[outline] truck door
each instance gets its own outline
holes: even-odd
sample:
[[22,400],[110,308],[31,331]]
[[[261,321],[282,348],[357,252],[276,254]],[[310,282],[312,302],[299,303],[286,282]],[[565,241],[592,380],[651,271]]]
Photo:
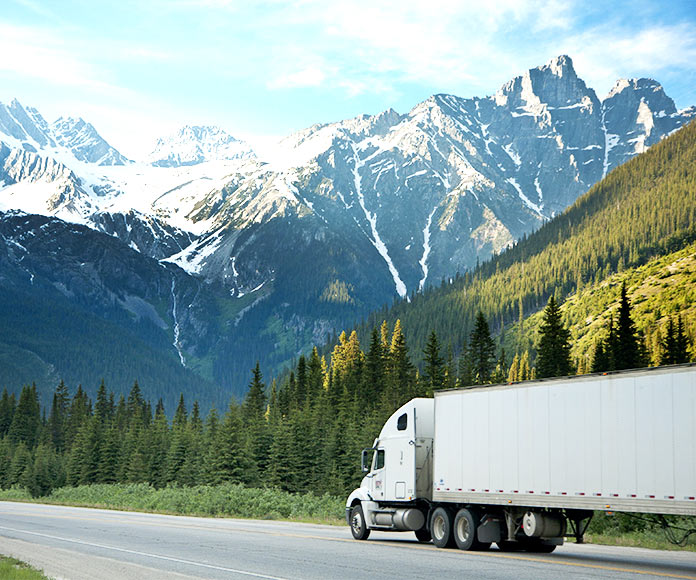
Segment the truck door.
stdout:
[[372,497],[375,501],[384,499],[385,481],[386,470],[385,467],[385,448],[379,447],[374,451],[371,473],[371,489]]
[[395,435],[384,442],[385,448],[389,457],[389,464],[386,476],[385,500],[407,501],[415,496],[415,454],[416,450],[415,439],[415,419],[414,408],[409,410],[397,418],[397,430]]

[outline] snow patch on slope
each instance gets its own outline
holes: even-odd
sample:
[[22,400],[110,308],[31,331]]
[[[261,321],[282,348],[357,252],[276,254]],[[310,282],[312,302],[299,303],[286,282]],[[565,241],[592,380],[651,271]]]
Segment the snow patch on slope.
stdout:
[[379,235],[376,223],[376,215],[370,212],[366,207],[363,193],[361,187],[361,179],[359,170],[366,162],[360,160],[358,153],[354,145],[353,146],[354,158],[355,162],[353,170],[355,188],[359,202],[367,219],[370,224],[372,235],[371,242],[385,261],[393,278],[397,292],[402,298],[407,296],[407,292],[406,287],[400,277],[399,273],[390,257],[386,246]]
[[420,265],[423,272],[423,277],[419,283],[419,291],[423,291],[428,274],[428,266],[427,262],[431,249],[430,243],[432,218],[438,207],[437,204],[430,213],[428,217],[426,225],[423,231],[424,240],[423,249],[423,254],[419,262]]

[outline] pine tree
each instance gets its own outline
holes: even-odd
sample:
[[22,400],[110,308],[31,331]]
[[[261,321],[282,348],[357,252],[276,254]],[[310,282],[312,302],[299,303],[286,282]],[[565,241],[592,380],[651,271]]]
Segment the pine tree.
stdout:
[[525,350],[520,360],[519,372],[518,377],[518,381],[522,381],[531,380],[533,377],[533,370],[530,365],[530,358],[529,351]]
[[539,331],[539,342],[537,348],[536,369],[538,378],[568,376],[573,373],[573,369],[570,351],[571,347],[569,331],[563,325],[560,309],[553,294],[549,299],[543,315],[543,319]]
[[[383,406],[389,414],[394,411],[401,405],[415,396],[416,392],[415,385],[415,368],[411,362],[405,337],[402,332],[401,323],[398,319],[395,323],[391,344],[388,356],[386,386],[383,398]],[[341,390],[337,384],[335,390]]]
[[98,480],[102,483],[115,483],[118,481],[120,450],[121,434],[116,427],[112,425],[103,433],[102,442],[100,450],[100,460],[98,472]]
[[516,353],[513,359],[509,369],[507,378],[507,382],[512,383],[519,381],[520,369],[520,359],[519,354]]
[[614,353],[615,370],[638,368],[642,366],[644,361],[642,360],[638,334],[631,316],[631,308],[627,293],[625,281],[622,285],[616,333],[616,349]]
[[66,430],[69,413],[70,399],[68,390],[63,381],[61,380],[54,393],[52,406],[48,422],[48,426],[50,433],[53,446],[58,452],[62,452],[66,445]]
[[[268,427],[266,419],[266,402],[265,387],[260,369],[259,362],[257,361],[245,400],[242,409],[242,421],[248,441],[250,454],[257,471],[263,472],[266,468],[268,462],[270,441]],[[310,377],[308,374],[306,383],[309,387]]]
[[324,376],[325,360],[322,364],[322,360],[319,355],[317,348],[313,347],[307,366],[308,367],[307,390],[307,397],[310,405],[314,405],[316,401],[323,389],[324,381]]
[[365,371],[365,383],[361,395],[361,400],[368,400],[372,398],[378,399],[384,389],[385,377],[385,356],[382,345],[382,338],[378,329],[373,327],[371,335],[370,347],[366,357]]
[[497,384],[506,382],[509,370],[507,364],[505,349],[501,347],[501,352],[496,364],[495,368],[492,374],[492,383]]
[[666,334],[661,344],[662,348],[659,364],[664,365],[679,364],[688,362],[688,339],[685,334],[682,320],[680,315],[676,327],[672,317],[669,318],[667,327]]
[[79,384],[78,388],[71,402],[65,430],[65,435],[66,447],[70,447],[76,441],[78,433],[82,427],[89,419],[91,415],[91,404],[90,399]]
[[126,405],[129,425],[134,421],[139,421],[143,424],[145,424],[145,403],[142,396],[138,381],[136,380],[128,396]]
[[175,414],[173,419],[172,426],[174,429],[179,428],[184,429],[187,423],[187,412],[183,393],[180,393],[180,397]]
[[103,379],[98,390],[95,408],[95,415],[102,425],[109,423],[113,419],[114,411],[113,405],[108,396],[104,381]]
[[29,450],[24,442],[20,442],[15,449],[12,458],[7,479],[7,483],[8,487],[19,484],[26,471],[32,464],[32,458]]
[[217,451],[216,447],[219,434],[220,424],[217,410],[214,406],[210,410],[207,416],[203,436],[203,446],[205,459],[203,465],[202,480],[207,484],[215,483],[215,473],[214,462]]
[[101,462],[102,436],[102,431],[103,427],[99,415],[94,415],[85,424],[81,432],[82,443],[80,474],[79,484],[90,484],[100,482],[99,478]]
[[674,360],[675,364],[680,364],[688,362],[690,359],[689,354],[690,342],[685,332],[682,317],[678,316],[674,350]]
[[35,384],[30,387],[26,386],[23,388],[10,426],[8,432],[8,436],[11,442],[16,443],[24,442],[30,450],[38,440],[39,428],[41,424],[40,408],[36,386]]
[[10,442],[7,437],[0,437],[0,489],[6,489],[9,485],[8,481],[10,472],[10,468],[12,460],[12,450]]
[[465,340],[458,362],[458,386],[463,387],[474,385],[474,378],[473,363],[470,350]]
[[4,437],[9,430],[15,412],[16,402],[14,394],[9,395],[6,387],[3,391],[2,398],[0,398],[0,438]]
[[148,455],[148,474],[146,478],[153,486],[158,488],[165,486],[167,482],[168,468],[167,462],[170,446],[170,434],[168,422],[166,416],[162,407],[157,409],[153,424],[151,428],[146,428],[143,433],[147,441]]
[[479,310],[476,317],[474,328],[470,336],[469,345],[472,361],[473,378],[475,384],[485,384],[490,383],[491,375],[494,367],[495,355],[495,344],[491,336],[488,324],[481,310]]
[[428,397],[432,397],[434,391],[443,388],[445,379],[445,366],[444,361],[440,353],[440,347],[438,338],[435,332],[431,331],[428,341],[424,350],[423,369],[423,374],[422,379],[423,387],[421,390],[421,394]]
[[[258,360],[252,372],[253,374],[252,379],[249,385],[247,394],[244,401],[242,410],[244,423],[248,426],[253,424],[257,424],[264,420],[264,416],[266,408],[265,385],[263,382]],[[304,360],[303,356],[300,360]]]
[[239,407],[235,403],[231,403],[227,413],[217,435],[213,452],[212,460],[211,483],[216,484],[225,482],[242,483],[247,481],[251,466],[246,449],[242,424]]

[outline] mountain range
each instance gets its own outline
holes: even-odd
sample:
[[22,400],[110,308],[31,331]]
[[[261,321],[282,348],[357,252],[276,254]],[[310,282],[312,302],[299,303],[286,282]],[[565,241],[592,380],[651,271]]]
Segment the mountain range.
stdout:
[[[324,125],[315,125],[281,140],[274,158],[256,156],[249,146],[216,127],[187,127],[159,141],[146,162],[131,162],[112,147],[85,120],[68,118],[48,124],[37,110],[16,102],[0,106],[0,209],[5,226],[0,230],[15,277],[0,274],[1,290],[19,285],[31,296],[31,280],[43,279],[43,287],[91,316],[102,317],[103,299],[92,301],[97,294],[107,295],[116,326],[145,321],[158,352],[210,385],[241,393],[257,358],[272,369],[390,301],[404,299],[501,252],[561,212],[616,167],[663,139],[696,116],[696,106],[679,112],[658,82],[650,79],[619,80],[603,101],[577,76],[570,58],[562,55],[509,81],[492,96],[478,99],[436,94],[403,115],[391,110]],[[80,247],[64,238],[97,240],[100,233],[112,238],[99,261],[91,255],[55,253],[57,244]],[[39,231],[61,230],[63,238],[43,236],[24,253],[27,237],[36,238]],[[42,360],[58,376],[66,366],[60,354]],[[132,287],[124,283],[130,268],[150,274]],[[25,213],[47,216],[41,224]],[[60,277],[63,269],[74,272],[67,280]],[[0,385],[19,376],[0,376]],[[59,226],[60,221],[82,226]]]

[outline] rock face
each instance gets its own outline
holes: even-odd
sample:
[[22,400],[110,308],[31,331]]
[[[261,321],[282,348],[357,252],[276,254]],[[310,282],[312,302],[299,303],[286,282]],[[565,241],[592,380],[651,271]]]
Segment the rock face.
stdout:
[[236,139],[218,127],[212,126],[187,126],[183,127],[176,133],[168,137],[159,139],[154,150],[150,155],[148,160],[153,165],[159,167],[176,167],[193,165],[209,161],[222,160],[249,159],[255,157],[252,149],[244,142]]
[[340,329],[394,298],[402,298],[474,266],[565,209],[611,170],[696,117],[696,107],[679,112],[656,81],[645,79],[621,80],[603,102],[577,75],[570,58],[562,55],[509,81],[492,96],[478,99],[436,94],[403,115],[391,110],[331,124],[315,125],[284,138],[274,159],[257,159],[247,145],[215,127],[187,127],[159,142],[147,164],[132,164],[110,148],[85,121],[62,119],[49,126],[37,111],[14,102],[0,108],[0,210],[21,209],[81,222],[120,240],[124,245],[166,265],[175,264],[210,287],[223,288],[229,316],[215,346],[202,347],[193,324],[182,339],[186,352],[199,351],[213,363],[216,381],[242,386],[257,357],[271,367],[294,356],[310,343],[323,341],[331,329]]
[[91,124],[87,123],[81,118],[61,118],[51,125],[51,132],[55,137],[57,145],[69,150],[77,160],[102,166],[124,165],[131,162],[108,144],[97,132]]
[[66,156],[70,159],[95,164],[101,166],[123,165],[131,162],[108,144],[97,132],[92,125],[81,119],[61,118],[49,125],[36,109],[29,107],[25,108],[15,99],[8,105],[0,104],[0,141],[11,147],[17,147],[36,153],[40,151],[47,156]]
[[678,113],[672,99],[667,96],[659,83],[651,79],[619,79],[603,103],[603,121],[606,132],[605,156],[608,170],[626,161],[635,155],[643,152],[649,147],[680,127],[687,121],[696,117],[696,107],[691,107]]

